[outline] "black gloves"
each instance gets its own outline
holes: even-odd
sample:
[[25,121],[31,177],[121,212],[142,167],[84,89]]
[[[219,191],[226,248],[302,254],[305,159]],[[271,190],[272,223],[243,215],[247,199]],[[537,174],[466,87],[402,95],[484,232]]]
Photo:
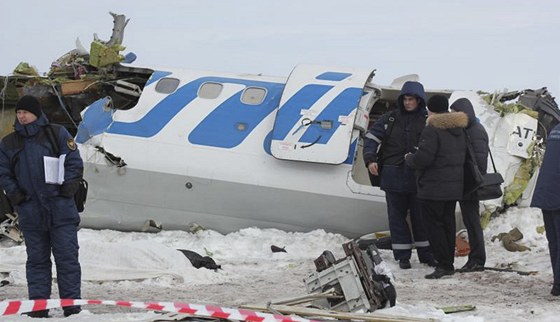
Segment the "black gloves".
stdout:
[[60,188],[60,196],[69,198],[74,196],[79,188],[79,180],[75,180],[71,181],[68,181],[64,182],[62,186]]
[[28,196],[25,195],[20,191],[19,190],[12,194],[7,194],[7,196],[12,206],[16,206],[20,204],[24,201],[28,200]]

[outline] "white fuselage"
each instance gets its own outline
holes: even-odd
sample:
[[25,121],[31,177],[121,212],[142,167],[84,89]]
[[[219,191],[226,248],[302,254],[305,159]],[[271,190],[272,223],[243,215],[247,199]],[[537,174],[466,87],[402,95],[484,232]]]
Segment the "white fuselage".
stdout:
[[[104,99],[86,108],[77,138],[85,165],[85,176],[89,183],[89,193],[85,211],[82,215],[82,226],[128,230],[143,230],[151,219],[166,229],[189,229],[193,223],[225,233],[252,226],[297,231],[323,229],[352,237],[387,229],[387,221],[384,194],[357,177],[363,177],[366,169],[360,162],[359,131],[352,128],[363,88],[370,73],[362,73],[357,86],[353,83],[337,87],[329,85],[344,82],[329,74],[312,88],[305,84],[297,85],[297,79],[284,79],[254,75],[227,75],[204,72],[175,71],[163,73],[159,80],[154,74],[146,86],[136,106],[128,110],[103,110]],[[317,129],[317,138],[305,143],[305,135],[315,135],[298,129],[303,118],[327,114],[335,109],[335,117],[329,116],[330,128]],[[290,140],[304,147],[294,152],[312,153],[308,162],[306,155],[276,157],[271,140],[283,149]],[[278,124],[278,114],[283,106],[303,104],[309,103],[305,110],[283,114],[290,124]],[[158,85],[162,79],[179,81],[177,87],[172,93],[162,93]],[[110,163],[102,151],[122,159],[127,166],[118,167]],[[322,160],[325,151],[332,149],[342,150]],[[317,89],[326,91],[317,99],[309,101]],[[336,164],[328,163],[340,157],[342,152],[346,161]],[[348,88],[358,89],[360,96],[354,98]],[[290,84],[291,98],[286,96],[286,83]],[[285,135],[273,132],[283,126]],[[342,112],[336,112],[336,103],[343,107]],[[257,96],[265,92],[263,100]],[[289,134],[299,135],[294,140]]]

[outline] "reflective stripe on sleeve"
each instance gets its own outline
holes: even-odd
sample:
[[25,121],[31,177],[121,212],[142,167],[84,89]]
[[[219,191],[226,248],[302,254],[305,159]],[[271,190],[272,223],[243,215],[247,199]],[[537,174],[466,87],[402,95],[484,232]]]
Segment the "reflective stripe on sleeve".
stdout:
[[415,244],[416,247],[426,247],[430,246],[429,241],[416,241]]
[[392,249],[395,250],[395,249],[404,250],[412,249],[412,244],[392,244]]
[[366,138],[376,141],[379,145],[381,142],[381,140],[371,133],[369,132],[365,135]]

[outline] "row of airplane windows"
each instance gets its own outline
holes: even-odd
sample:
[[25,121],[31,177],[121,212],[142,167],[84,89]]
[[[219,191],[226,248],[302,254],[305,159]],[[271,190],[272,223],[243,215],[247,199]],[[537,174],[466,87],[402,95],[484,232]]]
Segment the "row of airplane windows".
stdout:
[[[267,91],[265,88],[252,86],[247,86],[244,90],[241,96],[241,100],[244,104],[253,105],[259,105],[264,101]],[[220,96],[223,89],[223,84],[214,82],[204,82],[198,90],[198,97],[206,99],[214,99]],[[169,94],[173,93],[178,87],[180,83],[180,80],[175,78],[162,78],[157,82],[155,89],[157,93]]]

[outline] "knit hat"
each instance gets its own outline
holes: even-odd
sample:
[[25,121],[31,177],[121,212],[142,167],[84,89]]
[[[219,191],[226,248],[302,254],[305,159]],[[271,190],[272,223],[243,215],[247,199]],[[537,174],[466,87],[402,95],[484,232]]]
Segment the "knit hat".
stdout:
[[34,97],[30,95],[26,95],[22,97],[21,97],[19,101],[16,103],[16,112],[19,110],[25,110],[37,116],[38,119],[41,116],[42,112],[41,105],[39,101]]
[[447,112],[448,110],[449,105],[447,97],[443,95],[438,95],[433,96],[428,100],[427,105],[428,110],[434,113],[440,113]]

